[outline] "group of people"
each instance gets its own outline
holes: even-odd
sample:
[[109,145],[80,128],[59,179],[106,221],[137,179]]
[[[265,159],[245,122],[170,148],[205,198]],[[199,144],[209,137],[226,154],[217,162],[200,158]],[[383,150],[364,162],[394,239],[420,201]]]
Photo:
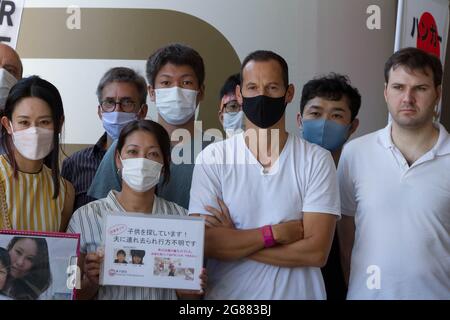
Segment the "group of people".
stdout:
[[[65,119],[61,95],[51,83],[35,75],[21,79],[23,71],[19,56],[8,46],[0,44],[0,82],[11,85],[1,112],[3,154],[0,158],[0,228],[7,229],[80,233],[80,254],[78,262],[83,275],[77,297],[83,299],[327,299],[450,299],[450,176],[450,136],[436,118],[442,89],[442,66],[439,59],[419,49],[406,48],[394,53],[386,62],[384,95],[391,119],[386,127],[345,144],[358,127],[361,96],[346,76],[334,73],[313,79],[304,85],[297,119],[299,133],[287,133],[285,125],[285,109],[294,98],[295,88],[289,81],[288,65],[281,56],[271,51],[260,50],[252,52],[243,60],[240,72],[229,77],[221,90],[218,115],[228,138],[216,142],[195,128],[195,111],[205,95],[205,66],[199,53],[187,45],[171,44],[152,52],[146,63],[146,79],[133,70],[125,67],[112,68],[105,73],[97,86],[98,114],[105,131],[96,144],[67,157],[59,170],[59,136]],[[205,268],[201,275],[203,290],[197,291],[98,285],[103,255],[96,249],[103,245],[103,218],[111,212],[203,216],[205,223]],[[17,265],[0,250],[0,291],[3,271],[12,278]],[[157,105],[158,121],[147,120],[147,96]],[[119,251],[116,258],[123,262],[125,253]]]

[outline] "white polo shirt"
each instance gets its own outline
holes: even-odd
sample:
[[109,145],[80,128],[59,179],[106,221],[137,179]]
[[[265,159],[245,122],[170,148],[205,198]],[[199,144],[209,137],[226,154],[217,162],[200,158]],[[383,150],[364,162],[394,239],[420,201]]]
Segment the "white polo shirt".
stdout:
[[391,140],[391,125],[385,128],[352,141],[345,146],[339,163],[338,170],[343,214],[355,217],[356,230],[351,262],[351,271],[347,299],[450,299],[450,137],[444,127],[440,124],[438,141],[432,149],[410,166]]
[[[330,153],[316,145],[311,144],[294,135],[290,135],[277,161],[268,173],[264,173],[263,168],[247,147],[242,134],[237,134],[229,139],[208,146],[197,158],[191,187],[189,213],[209,214],[205,209],[206,205],[218,208],[217,197],[222,198],[229,209],[230,214],[237,229],[250,229],[303,218],[303,212],[320,212],[340,216],[340,207],[338,187],[335,167]],[[223,261],[208,259],[208,284],[206,299],[322,299],[326,297],[320,268],[312,267],[285,268],[266,264],[247,259],[235,261]]]

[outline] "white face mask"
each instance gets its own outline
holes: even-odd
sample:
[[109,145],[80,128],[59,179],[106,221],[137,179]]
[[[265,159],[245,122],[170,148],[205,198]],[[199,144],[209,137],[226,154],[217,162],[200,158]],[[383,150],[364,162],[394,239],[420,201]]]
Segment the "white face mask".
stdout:
[[185,123],[193,117],[196,109],[196,102],[198,91],[176,87],[171,88],[155,89],[156,106],[159,114],[167,123],[174,125],[180,125]]
[[120,157],[123,166],[122,171],[122,178],[124,182],[132,189],[137,192],[145,192],[149,190],[153,187],[158,184],[160,177],[161,172],[163,165],[160,163],[149,159],[143,158],[139,158],[121,159]]
[[224,115],[223,122],[223,126],[225,130],[239,130],[239,129],[243,130],[244,126],[244,115],[243,111],[238,111],[240,112],[229,112],[222,114]]
[[21,155],[27,159],[32,160],[39,160],[43,159],[52,151],[53,147],[53,138],[54,132],[53,130],[37,127],[31,127],[27,129],[14,132],[11,122],[10,124],[11,128],[13,132],[12,136],[14,145],[16,149]]
[[0,68],[0,110],[3,110],[5,106],[7,98],[11,88],[17,83],[17,79],[5,69],[4,68]]

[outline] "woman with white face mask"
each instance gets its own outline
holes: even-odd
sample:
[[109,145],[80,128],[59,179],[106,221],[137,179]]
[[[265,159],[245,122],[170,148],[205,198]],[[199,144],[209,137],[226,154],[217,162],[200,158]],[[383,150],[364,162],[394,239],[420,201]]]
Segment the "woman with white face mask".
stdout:
[[65,230],[72,212],[74,197],[74,193],[72,185],[60,176],[59,165],[59,137],[64,120],[64,113],[61,97],[56,87],[35,75],[20,80],[10,91],[1,120],[2,128],[2,145],[6,151],[5,155],[0,156],[0,229],[7,229],[56,232]]
[[[91,248],[102,247],[103,219],[110,212],[120,212],[125,215],[129,212],[150,214],[155,213],[167,215],[187,215],[187,210],[176,204],[165,200],[155,195],[155,189],[162,175],[163,184],[168,182],[170,175],[170,139],[166,130],[159,124],[150,120],[138,120],[130,123],[123,128],[118,139],[115,159],[122,181],[122,188],[120,192],[111,189],[107,197],[90,203],[77,209],[69,222],[68,232],[80,233],[80,247],[81,255],[78,261],[83,274],[81,288],[76,295],[82,299],[117,300],[129,299],[144,300],[172,300],[182,297],[200,297],[202,292],[155,288],[146,288],[111,286],[99,286],[99,275],[100,267],[103,257],[100,252],[92,252]],[[204,272],[201,277],[203,288],[206,280]]]

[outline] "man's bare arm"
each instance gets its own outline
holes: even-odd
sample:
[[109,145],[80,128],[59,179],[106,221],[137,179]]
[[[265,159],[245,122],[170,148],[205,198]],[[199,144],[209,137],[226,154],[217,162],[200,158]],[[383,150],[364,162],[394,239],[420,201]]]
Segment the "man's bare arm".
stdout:
[[290,244],[277,246],[258,251],[248,258],[264,263],[284,267],[299,267],[308,266],[321,267],[325,265],[330,251],[335,229],[336,219],[336,215],[317,213],[304,213],[303,224],[304,234],[303,238]]
[[[227,261],[242,259],[264,248],[264,239],[260,228],[251,229],[245,230],[235,229],[229,214],[228,209],[222,201],[218,199],[220,209],[209,207],[205,208],[215,216],[204,215],[206,227],[205,234],[205,256],[211,258]],[[272,225],[272,229],[274,238],[277,243],[287,244],[296,241],[302,237],[302,222],[299,220]]]

